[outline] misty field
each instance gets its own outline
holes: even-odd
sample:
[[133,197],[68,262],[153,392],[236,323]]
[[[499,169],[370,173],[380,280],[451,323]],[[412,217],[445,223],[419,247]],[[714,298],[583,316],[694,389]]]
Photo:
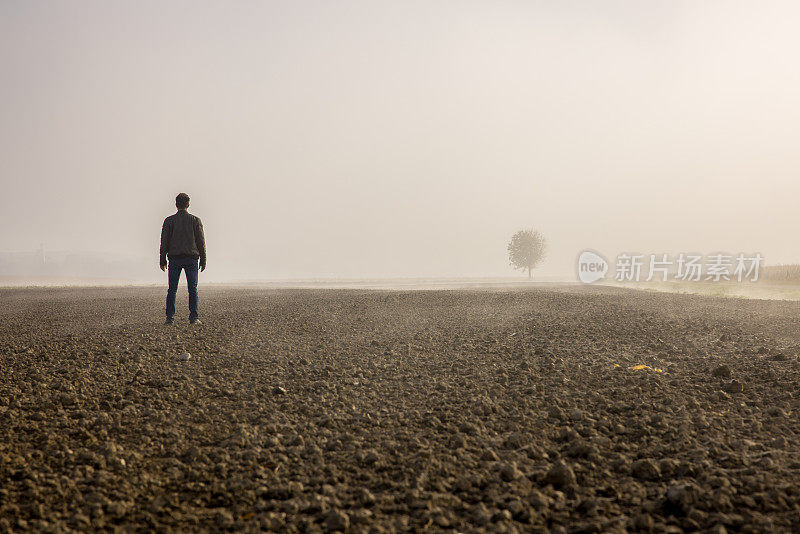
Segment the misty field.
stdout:
[[504,532],[745,531],[798,531],[800,527],[800,392],[800,303],[731,299],[589,287],[488,290],[409,291],[228,289],[200,287],[202,327],[187,325],[185,288],[179,292],[177,325],[162,326],[164,290],[158,288],[52,289],[3,289],[0,297],[0,531],[126,530],[342,532],[479,531]]

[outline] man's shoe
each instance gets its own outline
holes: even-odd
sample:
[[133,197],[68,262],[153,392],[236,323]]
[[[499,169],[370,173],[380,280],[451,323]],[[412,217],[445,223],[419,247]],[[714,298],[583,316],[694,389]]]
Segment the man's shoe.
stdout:
[[175,321],[171,318],[167,318],[165,321],[164,325],[172,325],[174,322]]
[[193,319],[190,319],[190,324],[195,325],[201,325],[203,324],[198,317]]

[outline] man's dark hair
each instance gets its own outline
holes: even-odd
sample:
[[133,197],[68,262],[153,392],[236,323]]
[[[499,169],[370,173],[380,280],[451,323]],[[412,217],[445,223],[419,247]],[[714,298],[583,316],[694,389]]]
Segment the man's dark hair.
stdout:
[[175,202],[178,209],[185,209],[189,207],[190,197],[185,193],[181,193],[176,196]]

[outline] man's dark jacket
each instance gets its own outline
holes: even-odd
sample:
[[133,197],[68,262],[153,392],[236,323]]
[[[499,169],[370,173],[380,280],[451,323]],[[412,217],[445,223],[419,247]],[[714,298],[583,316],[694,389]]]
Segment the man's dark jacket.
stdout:
[[190,214],[185,210],[179,210],[174,214],[165,219],[162,227],[160,253],[160,264],[163,266],[167,264],[167,257],[174,259],[199,258],[200,267],[206,267],[206,251],[203,227],[200,218]]

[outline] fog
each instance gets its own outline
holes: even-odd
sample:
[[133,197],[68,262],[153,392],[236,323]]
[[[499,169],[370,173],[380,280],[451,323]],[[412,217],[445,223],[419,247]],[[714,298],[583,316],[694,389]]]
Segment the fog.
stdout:
[[192,196],[190,211],[203,219],[208,249],[207,281],[320,277],[523,277],[508,266],[505,247],[514,231],[533,226],[549,239],[549,254],[538,275],[572,277],[577,252],[588,247],[612,256],[618,252],[760,252],[769,264],[800,261],[796,240],[800,158],[800,35],[796,28],[800,7],[794,2],[629,2],[377,1],[330,2],[3,2],[0,6],[0,181],[0,253],[34,255],[41,248],[56,255],[79,255],[111,277],[157,280],[160,227],[181,190]]

